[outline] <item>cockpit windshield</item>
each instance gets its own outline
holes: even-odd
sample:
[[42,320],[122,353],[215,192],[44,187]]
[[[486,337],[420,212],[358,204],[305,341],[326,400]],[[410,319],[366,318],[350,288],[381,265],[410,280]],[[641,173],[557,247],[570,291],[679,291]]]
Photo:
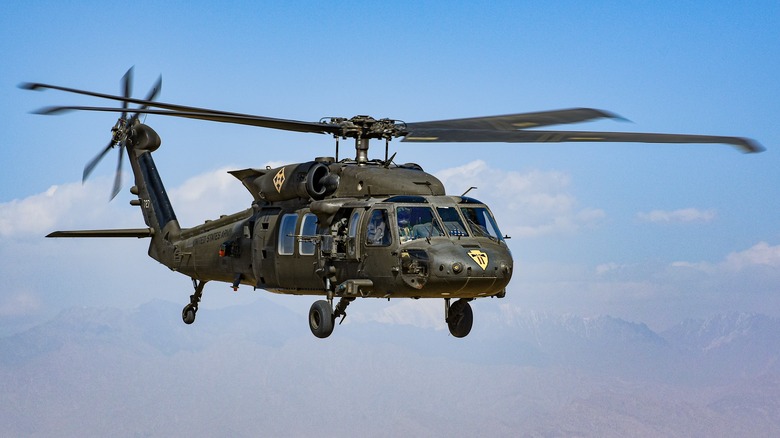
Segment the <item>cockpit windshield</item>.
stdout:
[[437,207],[437,211],[443,222],[444,227],[449,235],[454,236],[466,236],[467,234],[466,229],[456,207]]
[[415,206],[402,206],[396,208],[397,220],[400,239],[401,243],[420,238],[436,237],[445,235],[439,222],[434,215],[431,207]]
[[487,208],[476,206],[470,207],[461,207],[461,211],[466,219],[466,220],[473,235],[479,237],[489,237],[498,240],[504,240],[499,230],[493,217]]

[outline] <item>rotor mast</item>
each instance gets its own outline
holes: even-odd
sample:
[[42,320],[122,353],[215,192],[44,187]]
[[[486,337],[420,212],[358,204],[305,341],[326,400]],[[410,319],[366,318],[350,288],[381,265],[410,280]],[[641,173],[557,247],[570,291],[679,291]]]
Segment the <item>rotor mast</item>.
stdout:
[[369,138],[365,138],[357,137],[355,146],[356,150],[356,157],[355,159],[357,163],[362,165],[367,163],[368,161]]
[[358,165],[365,165],[369,161],[368,157],[369,143],[371,139],[384,139],[388,141],[396,137],[401,137],[407,135],[408,131],[405,123],[391,119],[386,118],[377,120],[370,116],[362,115],[358,115],[349,119],[343,118],[333,117],[321,120],[320,123],[331,125],[337,128],[337,132],[333,134],[336,139],[354,138],[356,151],[355,160]]

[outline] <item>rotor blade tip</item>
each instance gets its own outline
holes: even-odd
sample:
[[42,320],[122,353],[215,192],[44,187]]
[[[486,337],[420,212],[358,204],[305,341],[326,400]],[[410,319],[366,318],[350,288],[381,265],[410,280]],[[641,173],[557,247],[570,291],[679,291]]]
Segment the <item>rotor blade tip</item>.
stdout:
[[39,85],[41,84],[35,83],[24,82],[19,84],[18,83],[18,88],[28,90],[40,90],[44,89]]
[[37,110],[31,111],[32,114],[45,115],[55,115],[66,112],[70,111],[71,110],[65,108],[59,107],[44,107]]
[[763,152],[767,149],[756,141],[751,139],[745,139],[745,144],[742,150],[746,153],[759,153]]
[[613,112],[605,111],[608,117],[619,122],[634,123],[633,121],[625,117]]

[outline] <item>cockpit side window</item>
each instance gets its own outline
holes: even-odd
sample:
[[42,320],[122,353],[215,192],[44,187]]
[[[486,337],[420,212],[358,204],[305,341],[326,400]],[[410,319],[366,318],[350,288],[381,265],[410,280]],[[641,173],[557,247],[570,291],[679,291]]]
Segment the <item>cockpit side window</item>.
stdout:
[[466,236],[467,234],[465,227],[456,207],[437,207],[437,211],[443,222],[444,227],[448,234],[452,236]]
[[366,242],[368,245],[377,246],[388,246],[391,242],[391,232],[388,225],[388,217],[386,209],[376,209],[371,213],[367,229]]
[[424,238],[440,236],[444,235],[442,228],[430,207],[410,206],[398,206],[396,210],[397,221],[401,243],[419,238]]
[[469,225],[470,230],[475,237],[489,237],[498,240],[504,240],[491,213],[484,207],[462,207],[461,210]]
[[359,221],[360,213],[356,210],[352,215],[349,222],[348,237],[355,237],[357,234],[357,229]]

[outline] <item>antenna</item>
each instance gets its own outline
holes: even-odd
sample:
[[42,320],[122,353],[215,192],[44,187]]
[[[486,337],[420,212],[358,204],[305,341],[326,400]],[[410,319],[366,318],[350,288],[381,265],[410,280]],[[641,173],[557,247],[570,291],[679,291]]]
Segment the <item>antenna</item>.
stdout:
[[461,196],[462,197],[467,195],[465,194],[468,194],[471,190],[476,189],[478,188],[474,186],[472,186],[464,192]]

